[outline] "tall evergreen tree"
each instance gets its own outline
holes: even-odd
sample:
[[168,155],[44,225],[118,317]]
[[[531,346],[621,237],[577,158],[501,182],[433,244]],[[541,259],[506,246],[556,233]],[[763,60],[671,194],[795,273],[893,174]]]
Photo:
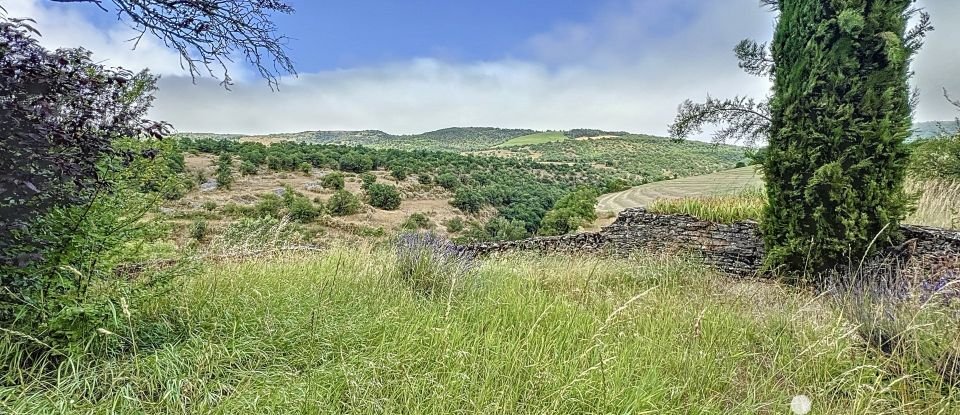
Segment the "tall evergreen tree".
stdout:
[[771,105],[771,132],[768,155],[764,166],[769,204],[762,226],[771,261],[797,269],[809,266],[814,270],[836,264],[846,257],[858,257],[867,253],[874,239],[881,243],[896,235],[907,206],[903,185],[908,159],[904,140],[910,136],[912,123],[908,81],[910,52],[906,41],[909,0],[782,0],[780,6],[780,16],[772,46],[774,84]]
[[903,141],[910,135],[912,101],[908,84],[910,57],[919,49],[924,34],[932,28],[927,15],[920,13],[920,24],[908,31],[908,21],[917,11],[911,8],[912,0],[763,0],[780,12],[772,46],[744,40],[735,50],[744,69],[751,74],[771,76],[774,94],[768,103],[740,97],[729,100],[708,99],[704,104],[684,103],[670,131],[679,138],[701,130],[703,124],[726,123],[716,134],[718,141],[731,138],[766,139],[770,144],[763,165],[769,202],[762,226],[771,265],[781,265],[793,270],[821,271],[868,253],[871,249],[895,238],[908,204],[902,188],[909,155]]

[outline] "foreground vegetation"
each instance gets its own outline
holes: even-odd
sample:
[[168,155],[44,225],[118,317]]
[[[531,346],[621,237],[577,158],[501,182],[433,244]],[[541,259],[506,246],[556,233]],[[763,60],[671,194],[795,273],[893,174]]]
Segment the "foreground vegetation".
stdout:
[[810,396],[818,413],[942,413],[960,402],[931,369],[911,366],[864,348],[854,329],[825,298],[778,284],[727,279],[683,258],[641,256],[630,260],[519,256],[476,262],[441,263],[434,259],[414,268],[391,250],[367,245],[338,248],[324,253],[222,261],[182,280],[171,293],[135,309],[127,318],[119,308],[120,330],[101,333],[96,341],[124,344],[129,352],[100,360],[83,357],[60,367],[57,377],[36,377],[25,371],[22,385],[0,388],[0,413],[584,413],[785,413],[794,395]]

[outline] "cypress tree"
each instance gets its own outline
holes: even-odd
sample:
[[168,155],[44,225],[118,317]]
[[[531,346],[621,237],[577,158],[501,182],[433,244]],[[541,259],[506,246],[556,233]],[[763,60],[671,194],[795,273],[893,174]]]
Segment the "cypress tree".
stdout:
[[770,109],[769,149],[764,167],[769,203],[762,225],[770,263],[794,270],[820,271],[851,259],[855,262],[874,247],[897,238],[899,221],[906,215],[908,206],[903,187],[909,153],[904,143],[911,130],[911,98],[908,84],[910,56],[913,52],[907,27],[911,0],[780,0],[778,5],[780,14],[771,48],[774,86]]

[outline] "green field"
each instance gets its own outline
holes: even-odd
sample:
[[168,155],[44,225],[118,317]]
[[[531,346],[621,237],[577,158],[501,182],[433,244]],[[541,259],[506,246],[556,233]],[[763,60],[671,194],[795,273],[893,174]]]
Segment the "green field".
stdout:
[[132,351],[109,359],[78,360],[53,376],[0,390],[0,413],[24,414],[195,413],[331,413],[490,414],[599,413],[789,413],[791,398],[801,394],[812,397],[817,413],[948,413],[959,401],[934,383],[935,374],[915,368],[906,375],[902,365],[866,348],[829,301],[798,288],[724,277],[686,259],[657,256],[605,261],[587,257],[519,256],[484,261],[468,274],[437,274],[432,281],[449,290],[427,295],[403,275],[393,251],[361,244],[336,248],[323,253],[221,262],[179,282],[172,292],[138,308],[131,319],[138,332],[102,335],[131,342]]
[[567,137],[561,132],[556,131],[554,132],[543,132],[526,135],[514,138],[497,146],[498,147],[509,147],[540,144],[554,142],[558,142],[567,140]]
[[627,208],[647,206],[659,199],[677,199],[693,197],[736,194],[762,186],[762,177],[755,168],[747,167],[722,171],[710,174],[652,183],[639,186],[620,192],[601,195],[598,199],[597,211],[615,214]]

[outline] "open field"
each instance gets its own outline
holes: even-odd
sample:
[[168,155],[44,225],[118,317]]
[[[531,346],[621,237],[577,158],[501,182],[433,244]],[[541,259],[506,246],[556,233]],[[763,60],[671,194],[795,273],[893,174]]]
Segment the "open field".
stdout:
[[567,140],[567,137],[561,132],[558,131],[554,132],[543,132],[531,134],[514,138],[499,145],[496,147],[507,147],[538,144],[563,141]]
[[753,167],[748,167],[733,169],[710,174],[651,183],[639,186],[620,192],[601,195],[598,199],[597,210],[609,216],[631,207],[647,206],[659,199],[675,199],[701,196],[734,194],[762,186],[762,175]]
[[902,413],[949,413],[959,402],[936,385],[927,372],[902,373],[900,363],[870,351],[828,302],[803,290],[770,283],[726,278],[682,258],[652,257],[605,261],[594,258],[515,256],[478,263],[479,268],[448,281],[454,289],[427,296],[406,281],[392,251],[359,244],[321,253],[209,264],[197,275],[184,278],[171,292],[136,310],[131,319],[143,328],[133,339],[135,351],[114,358],[65,366],[56,378],[0,389],[0,413],[210,413],[223,414],[246,413],[670,413],[787,414],[792,397],[802,394],[810,397],[817,414]]

